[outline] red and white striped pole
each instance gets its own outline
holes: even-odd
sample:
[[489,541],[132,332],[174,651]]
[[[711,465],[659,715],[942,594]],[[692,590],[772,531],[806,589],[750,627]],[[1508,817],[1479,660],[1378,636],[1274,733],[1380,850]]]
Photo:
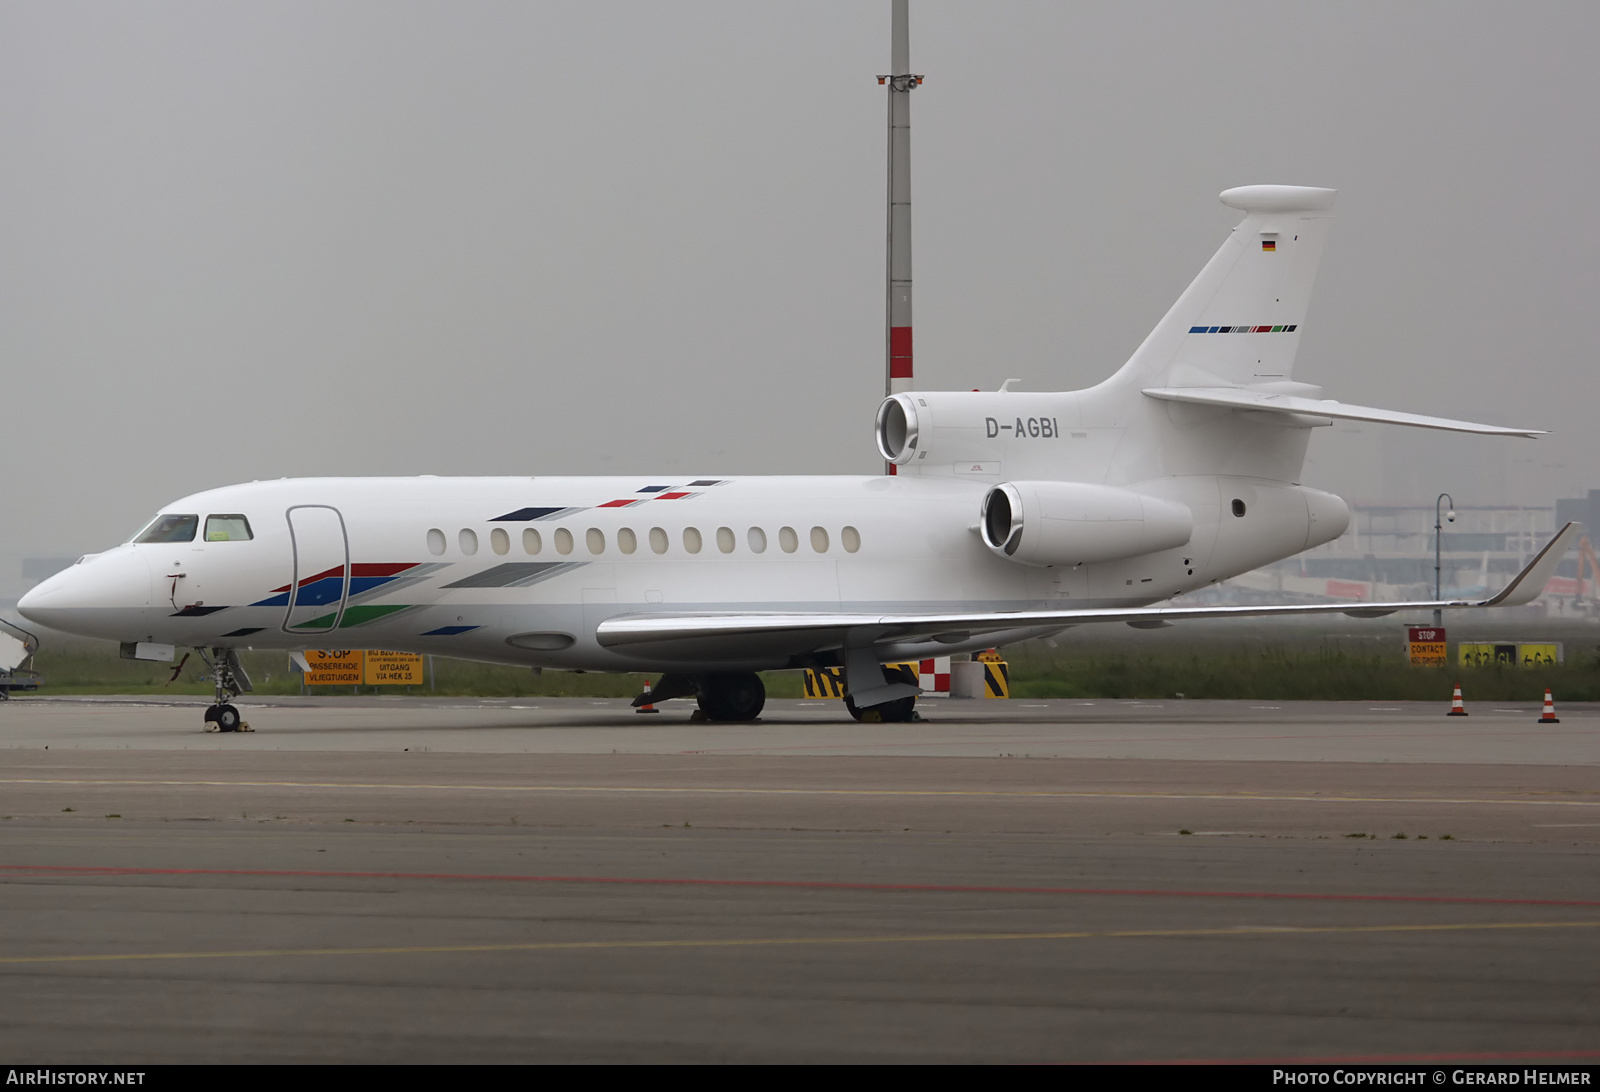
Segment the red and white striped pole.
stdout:
[[[891,0],[891,73],[877,77],[888,89],[888,135],[886,276],[886,396],[913,389],[910,146],[909,93],[921,84],[923,77],[910,73],[908,17],[908,0]],[[894,474],[897,467],[888,463],[887,473]]]

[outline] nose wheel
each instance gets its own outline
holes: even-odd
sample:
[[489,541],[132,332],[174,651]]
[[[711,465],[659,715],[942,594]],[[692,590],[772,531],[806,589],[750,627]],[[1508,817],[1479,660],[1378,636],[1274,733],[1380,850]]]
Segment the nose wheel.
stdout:
[[238,709],[228,700],[254,689],[234,650],[223,648],[198,648],[198,653],[211,670],[215,687],[215,702],[206,709],[204,716],[204,731],[209,732],[253,732],[248,722],[243,720]]
[[226,703],[209,705],[205,713],[205,732],[249,732],[254,730],[243,719],[235,706]]

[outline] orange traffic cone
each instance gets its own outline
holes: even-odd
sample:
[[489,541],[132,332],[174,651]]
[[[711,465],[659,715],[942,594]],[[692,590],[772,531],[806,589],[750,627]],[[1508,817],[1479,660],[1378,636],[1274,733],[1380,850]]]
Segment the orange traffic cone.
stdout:
[[[650,701],[646,700],[640,707],[636,709],[636,713],[641,714],[654,714],[658,712]],[[647,699],[651,692],[650,680],[646,679],[644,685],[644,694]]]
[[1447,716],[1467,716],[1469,715],[1464,706],[1461,688],[1459,684],[1455,684],[1451,708]]
[[1555,716],[1552,693],[1548,687],[1545,691],[1543,714],[1537,723],[1560,723],[1559,719]]

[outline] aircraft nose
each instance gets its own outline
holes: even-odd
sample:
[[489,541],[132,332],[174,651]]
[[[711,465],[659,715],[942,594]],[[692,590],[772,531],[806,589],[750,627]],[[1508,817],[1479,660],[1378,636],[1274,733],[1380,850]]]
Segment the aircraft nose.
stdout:
[[88,557],[47,579],[26,593],[17,604],[18,612],[31,621],[67,632],[77,632],[84,621],[92,624],[96,615],[106,611],[148,607],[151,594],[151,576],[148,563],[142,552],[132,547],[121,547],[106,553]]

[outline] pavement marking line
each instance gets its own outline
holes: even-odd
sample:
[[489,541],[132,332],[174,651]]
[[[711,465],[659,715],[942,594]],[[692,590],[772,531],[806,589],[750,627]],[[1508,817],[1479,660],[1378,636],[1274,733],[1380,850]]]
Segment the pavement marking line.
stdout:
[[[886,746],[906,750],[963,745],[991,746],[1035,743],[1067,747],[1112,743],[1122,745],[1187,744],[1221,742],[1278,741],[1309,742],[1332,740],[1396,739],[1394,732],[1326,732],[1322,733],[1261,734],[1210,736],[1199,735],[1126,737],[1074,737],[1040,736],[1016,738],[993,737],[942,739],[900,739],[886,736],[867,743],[832,742],[824,745],[810,744],[694,748],[679,752],[686,755],[728,754],[737,755],[800,752],[828,754],[877,750]],[[1492,726],[1482,721],[1471,727],[1457,727],[1436,731],[1408,731],[1403,738],[1409,742],[1436,738],[1458,740],[1465,736],[1497,740],[1514,739],[1519,741],[1535,735],[1542,739],[1585,735],[1585,730],[1531,730],[1497,721]],[[981,719],[969,715],[939,723],[994,728],[1025,727],[1041,723],[1038,718],[1027,720],[987,718]],[[1191,721],[1195,729],[1226,722],[1213,719]],[[1101,723],[1124,726],[1126,719],[1108,719]],[[1081,720],[1070,727],[1089,723]]]
[[0,785],[47,785],[93,787],[198,787],[328,789],[398,791],[447,791],[548,793],[793,796],[925,797],[987,797],[1021,799],[1219,800],[1249,802],[1306,802],[1600,807],[1600,800],[1501,799],[1409,797],[1379,797],[1237,793],[1152,793],[1040,791],[760,788],[654,787],[400,783],[111,779],[0,778]]
[[1259,1057],[1116,1061],[1066,1064],[1140,1065],[1370,1065],[1375,1064],[1509,1062],[1533,1060],[1583,1059],[1600,1057],[1600,1050],[1592,1049],[1569,1050],[1475,1052],[1439,1052],[1402,1054],[1342,1055],[1287,1057]]
[[275,949],[33,956],[0,956],[0,966],[12,965],[163,961],[201,959],[427,954],[459,954],[501,952],[837,946],[873,944],[950,943],[1100,939],[1202,939],[1261,936],[1403,933],[1435,933],[1468,931],[1600,928],[1600,920],[1557,922],[1442,923],[1405,925],[1240,927],[1200,929],[915,934],[689,940],[558,941],[499,944],[395,946],[332,948]]
[[1600,900],[1586,900],[1313,892],[1282,892],[1164,889],[1118,889],[983,885],[899,884],[843,881],[563,875],[425,873],[360,871],[143,868],[120,866],[0,865],[0,878],[33,874],[72,876],[215,876],[219,877],[482,881],[571,884],[795,889],[882,892],[1204,898],[1310,901],[1332,901],[1583,907],[1600,907]]

